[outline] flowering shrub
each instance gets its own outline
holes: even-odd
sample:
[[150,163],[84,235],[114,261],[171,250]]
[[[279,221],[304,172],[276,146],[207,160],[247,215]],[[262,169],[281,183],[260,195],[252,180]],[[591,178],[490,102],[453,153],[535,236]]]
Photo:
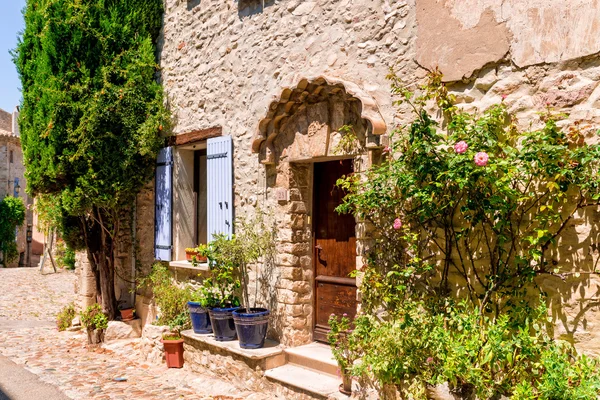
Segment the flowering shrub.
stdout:
[[465,397],[494,398],[503,394],[519,399],[593,399],[600,390],[597,361],[575,355],[572,346],[555,342],[545,331],[547,314],[543,290],[535,284],[535,276],[552,275],[564,279],[571,274],[595,273],[594,269],[571,272],[573,265],[562,265],[556,254],[556,246],[574,217],[599,208],[600,195],[600,146],[585,144],[585,133],[576,125],[566,129],[558,128],[557,117],[547,110],[542,115],[543,126],[536,130],[520,131],[502,102],[480,113],[470,113],[456,107],[438,73],[432,73],[418,96],[407,90],[395,76],[391,75],[393,93],[414,110],[414,121],[393,131],[391,147],[383,152],[384,161],[368,170],[363,177],[354,175],[339,180],[338,184],[348,193],[337,211],[351,213],[375,227],[373,240],[365,254],[361,290],[363,316],[357,317],[351,337],[363,356],[352,369],[354,375],[370,378],[379,388],[391,383],[404,395],[424,399],[428,385],[446,382],[455,393]]
[[[470,301],[482,311],[491,311],[508,304],[518,291],[524,292],[536,275],[547,274],[565,276],[553,251],[574,216],[589,209],[598,208],[600,196],[600,146],[585,144],[583,132],[576,126],[564,131],[557,126],[556,117],[547,112],[542,115],[545,125],[538,130],[522,132],[517,127],[503,104],[495,105],[479,114],[465,112],[453,105],[453,99],[442,84],[440,74],[432,74],[418,98],[409,92],[392,75],[392,91],[415,109],[415,121],[393,132],[392,149],[384,162],[367,170],[365,179],[352,175],[338,182],[348,193],[338,211],[350,213],[373,224],[378,232],[376,243],[366,255],[369,259],[366,282],[380,281],[384,286],[366,297],[378,295],[380,304],[391,306],[408,293],[447,293],[455,287],[463,290]],[[433,103],[444,117],[443,127],[425,111]],[[459,278],[449,282],[450,276]]]

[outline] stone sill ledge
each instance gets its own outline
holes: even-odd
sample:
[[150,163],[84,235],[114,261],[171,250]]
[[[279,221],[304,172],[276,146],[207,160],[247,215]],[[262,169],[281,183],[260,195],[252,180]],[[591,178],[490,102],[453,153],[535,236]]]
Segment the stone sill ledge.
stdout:
[[239,341],[236,340],[223,342],[215,340],[213,334],[197,334],[190,330],[186,330],[181,332],[185,344],[193,347],[199,350],[207,350],[211,353],[225,355],[245,362],[250,368],[254,369],[258,367],[264,371],[268,369],[272,369],[285,364],[286,358],[283,347],[279,343],[269,339],[266,339],[264,347],[260,349],[242,349],[239,345]]
[[181,270],[198,271],[209,271],[209,268],[208,263],[201,263],[197,265],[199,266],[193,266],[191,262],[184,260],[180,261],[171,261],[169,264],[169,268],[173,270],[177,270],[177,269]]

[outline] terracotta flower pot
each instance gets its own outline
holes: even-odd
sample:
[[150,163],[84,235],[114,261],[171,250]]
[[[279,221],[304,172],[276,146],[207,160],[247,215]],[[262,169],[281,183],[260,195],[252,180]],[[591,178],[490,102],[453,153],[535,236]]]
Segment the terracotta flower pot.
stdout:
[[198,252],[192,251],[186,251],[186,260],[188,261],[192,261],[193,257],[198,255]]
[[183,346],[184,339],[172,340],[168,340],[162,339],[161,341],[164,346],[166,363],[168,368],[182,368],[184,363],[183,354],[184,351]]
[[130,321],[134,319],[134,310],[133,308],[130,308],[126,309],[121,309],[120,312],[122,321]]

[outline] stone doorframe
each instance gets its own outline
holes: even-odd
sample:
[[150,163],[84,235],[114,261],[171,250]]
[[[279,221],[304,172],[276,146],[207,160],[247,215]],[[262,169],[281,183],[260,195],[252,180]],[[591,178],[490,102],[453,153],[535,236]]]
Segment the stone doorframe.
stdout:
[[[276,268],[280,274],[275,287],[277,293],[274,328],[274,333],[285,346],[295,346],[310,343],[312,339],[313,322],[314,288],[312,217],[313,165],[317,162],[353,158],[355,172],[361,172],[379,160],[384,145],[386,126],[373,98],[352,83],[323,77],[302,79],[296,87],[283,89],[280,97],[270,104],[266,117],[260,121],[252,146],[253,152],[259,154],[259,159],[266,169],[267,197],[272,199],[278,228]],[[361,269],[363,250],[369,238],[363,223],[357,223],[356,229],[357,245],[356,267]]]

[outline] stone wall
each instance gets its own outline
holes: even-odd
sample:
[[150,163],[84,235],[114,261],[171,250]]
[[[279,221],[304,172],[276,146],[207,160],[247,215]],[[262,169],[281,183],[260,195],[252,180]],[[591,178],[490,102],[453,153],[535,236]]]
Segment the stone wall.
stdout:
[[[175,117],[175,135],[217,126],[234,139],[235,215],[248,215],[257,207],[272,211],[278,230],[278,268],[270,275],[266,301],[274,311],[273,334],[289,346],[310,342],[313,310],[311,239],[312,160],[335,159],[335,155],[308,142],[304,147],[319,154],[297,156],[290,144],[307,139],[296,134],[312,133],[333,141],[338,124],[322,120],[316,110],[303,126],[298,115],[320,106],[313,100],[325,90],[333,94],[342,89],[351,96],[343,102],[358,101],[359,121],[366,121],[366,147],[375,133],[384,133],[410,118],[405,109],[395,110],[386,77],[391,66],[410,87],[415,87],[432,67],[440,67],[453,93],[465,107],[481,109],[504,99],[522,126],[540,123],[537,113],[548,105],[571,114],[566,123],[579,122],[591,142],[600,121],[600,68],[597,18],[600,7],[589,0],[578,0],[574,2],[510,0],[418,0],[400,1],[374,0],[264,1],[242,0],[237,2],[165,0],[164,26],[159,43],[161,77]],[[545,279],[543,284],[553,292],[553,317],[558,326],[557,334],[579,343],[584,350],[600,352],[595,328],[600,322],[597,295],[600,281],[591,273],[562,282],[554,278]],[[571,226],[572,235],[562,244],[561,261],[565,270],[592,268],[598,258],[597,231],[581,216]],[[371,142],[371,151],[362,151],[362,168],[375,161],[383,139]],[[362,249],[369,243],[359,239],[356,266],[361,264]],[[366,227],[357,224],[358,239],[369,238]],[[597,222],[596,210],[589,216]],[[149,222],[145,229],[153,232]]]

